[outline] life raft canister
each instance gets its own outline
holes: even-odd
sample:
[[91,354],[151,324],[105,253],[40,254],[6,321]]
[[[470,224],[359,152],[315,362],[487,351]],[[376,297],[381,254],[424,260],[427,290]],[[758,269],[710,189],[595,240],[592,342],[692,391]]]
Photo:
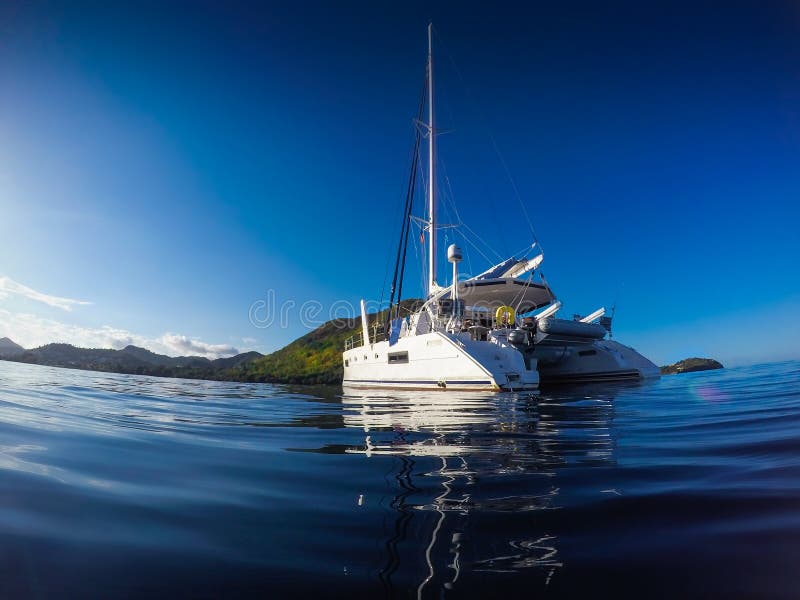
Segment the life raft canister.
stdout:
[[503,316],[507,316],[507,325],[514,325],[515,321],[515,312],[513,308],[509,306],[505,305],[499,307],[496,311],[495,315],[496,321],[500,325],[502,322]]

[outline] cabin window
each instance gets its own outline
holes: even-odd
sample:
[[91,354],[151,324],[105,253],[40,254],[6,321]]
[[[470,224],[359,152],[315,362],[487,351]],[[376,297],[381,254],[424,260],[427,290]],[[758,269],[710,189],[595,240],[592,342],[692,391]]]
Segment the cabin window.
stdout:
[[388,354],[388,364],[403,363],[408,363],[409,359],[408,356],[408,352],[394,352]]
[[344,360],[344,365],[345,367],[349,366],[349,360],[347,359]]
[[591,350],[586,350],[580,351],[578,352],[579,356],[589,356],[596,355],[597,351],[593,349]]
[[453,315],[456,311],[459,315],[464,313],[464,300],[459,300],[455,301],[448,299],[443,299],[438,302],[438,310],[440,315],[444,316]]

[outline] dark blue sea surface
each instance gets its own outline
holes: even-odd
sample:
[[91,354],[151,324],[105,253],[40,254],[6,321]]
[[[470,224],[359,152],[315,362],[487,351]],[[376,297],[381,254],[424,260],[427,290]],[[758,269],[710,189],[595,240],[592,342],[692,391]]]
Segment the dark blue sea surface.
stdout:
[[800,363],[792,362],[671,376],[643,384],[561,388],[529,394],[350,392],[334,387],[294,387],[193,381],[97,373],[0,362],[0,595],[4,597],[227,597],[512,598],[585,596],[791,598],[800,597]]

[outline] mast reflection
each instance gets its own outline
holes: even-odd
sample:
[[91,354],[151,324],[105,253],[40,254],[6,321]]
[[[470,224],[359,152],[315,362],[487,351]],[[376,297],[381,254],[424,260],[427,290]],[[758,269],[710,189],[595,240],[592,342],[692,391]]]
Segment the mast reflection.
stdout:
[[345,452],[372,458],[383,455],[392,457],[393,466],[387,476],[394,494],[389,504],[394,520],[383,541],[384,555],[378,575],[389,598],[415,585],[417,598],[440,596],[476,574],[539,570],[537,577],[544,587],[563,564],[559,556],[556,537],[536,526],[536,513],[559,508],[558,478],[563,469],[613,464],[615,443],[609,429],[613,419],[613,389],[600,392],[591,389],[559,395],[355,391],[347,389],[342,397],[344,426],[364,430],[364,444],[345,448]]

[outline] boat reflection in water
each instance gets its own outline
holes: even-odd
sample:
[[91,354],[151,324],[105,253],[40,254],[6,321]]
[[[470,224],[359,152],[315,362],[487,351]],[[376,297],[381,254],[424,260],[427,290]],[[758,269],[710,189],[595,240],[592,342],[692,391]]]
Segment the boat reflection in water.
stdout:
[[346,448],[347,453],[363,454],[367,460],[388,454],[394,464],[385,476],[389,490],[387,500],[391,525],[386,525],[379,577],[388,595],[415,593],[419,597],[433,597],[454,589],[472,592],[490,585],[494,573],[498,583],[510,584],[508,575],[525,573],[524,584],[530,592],[547,587],[564,562],[558,550],[559,541],[547,517],[562,506],[560,480],[569,480],[570,470],[610,466],[614,460],[614,441],[609,428],[614,415],[613,388],[604,392],[589,389],[577,394],[574,388],[562,397],[558,395],[404,392],[362,392],[346,389],[342,399],[345,426],[364,430],[364,444]]

